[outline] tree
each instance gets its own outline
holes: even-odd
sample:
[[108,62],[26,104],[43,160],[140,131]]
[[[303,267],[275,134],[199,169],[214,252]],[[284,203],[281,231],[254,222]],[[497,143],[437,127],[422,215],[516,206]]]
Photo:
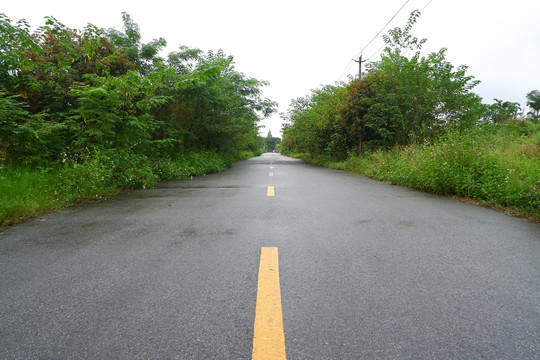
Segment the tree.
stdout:
[[25,57],[20,63],[14,80],[18,83],[16,91],[24,97],[30,107],[30,111],[34,113],[45,111],[52,113],[66,114],[73,104],[73,99],[69,93],[70,86],[77,82],[84,82],[85,75],[90,74],[119,76],[135,68],[126,57],[124,52],[116,49],[103,35],[102,31],[90,24],[80,32],[66,27],[55,18],[49,17],[44,26],[40,27],[34,35],[37,40],[37,45],[25,51]]
[[221,154],[229,154],[242,150],[260,151],[257,122],[275,111],[276,103],[262,97],[262,88],[266,83],[236,71],[232,56],[226,56],[222,51],[205,53],[200,50],[181,46],[178,52],[171,53],[166,60],[157,55],[167,42],[162,38],[142,45],[139,27],[127,13],[123,13],[124,31],[98,29],[90,24],[81,31],[69,29],[52,17],[34,33],[30,35],[28,23],[21,21],[15,25],[4,15],[0,15],[0,158],[38,165],[43,161],[47,165],[69,157],[75,159],[87,159],[88,155],[120,152],[126,156],[146,158],[177,157],[186,151],[214,150]]
[[0,12],[0,90],[11,90],[16,84],[16,76],[21,69],[21,65],[25,62],[27,58],[25,52],[35,50],[38,46],[37,42],[30,32],[30,25],[24,20],[19,20],[14,26],[10,19],[4,14]]
[[[420,50],[427,39],[419,39],[411,35],[411,30],[421,13],[414,11],[403,29],[395,28],[382,38],[387,44],[380,61],[368,64],[368,77],[354,81],[348,87],[343,115],[347,128],[351,129],[362,148],[362,142],[369,141],[376,146],[388,147],[422,142],[438,135],[448,126],[468,126],[476,121],[480,110],[480,98],[470,91],[479,83],[466,74],[467,66],[460,66],[456,68],[446,60],[446,48],[422,57]],[[410,58],[405,55],[411,50],[416,51]]]
[[235,70],[233,56],[227,56],[221,51],[204,53],[181,47],[181,52],[168,57],[172,62],[172,66],[178,78],[177,86],[170,91],[171,99],[169,107],[162,115],[169,114],[175,123],[179,124],[184,130],[186,146],[218,150],[218,152],[226,152],[258,142],[258,130],[256,125],[258,121],[275,111],[276,103],[261,97],[262,93],[261,89],[267,82],[248,77],[244,74]]
[[534,116],[537,122],[540,121],[540,91],[538,90],[533,90],[527,94],[527,98],[528,100],[527,105],[533,110],[529,113]]
[[267,152],[271,152],[276,150],[276,145],[280,144],[281,142],[281,138],[272,136],[271,130],[269,130],[267,134],[266,138],[264,138],[265,149]]
[[[380,73],[369,73],[366,77],[353,80],[345,89],[343,97],[344,102],[339,108],[343,125],[349,136],[357,147],[358,152],[363,153],[366,147],[371,148],[380,144],[380,140],[382,134],[378,134],[370,123],[367,115],[370,108],[375,102],[375,92],[373,91],[380,80]],[[391,111],[391,108],[379,108],[381,114],[385,111]],[[399,114],[396,114],[396,119]]]
[[492,123],[497,124],[503,123],[503,122],[516,119],[521,110],[520,104],[516,102],[503,101],[498,99],[494,99],[495,103],[487,106],[486,114],[485,119]]
[[[81,31],[69,29],[53,17],[48,17],[44,26],[39,27],[35,33],[30,35],[26,21],[20,21],[14,27],[7,18],[0,16],[0,28],[1,34],[0,51],[7,56],[0,63],[0,77],[1,85],[7,92],[4,102],[11,98],[27,111],[28,116],[18,117],[16,122],[12,121],[3,123],[5,132],[6,126],[10,126],[9,146],[8,157],[19,162],[34,163],[59,160],[74,139],[76,130],[68,124],[71,111],[78,106],[77,98],[70,89],[76,84],[85,83],[88,75],[122,75],[135,68],[128,60],[123,51],[118,51],[103,35],[102,31],[90,24]],[[3,42],[5,37],[10,42]]]
[[[313,91],[311,95],[293,100],[289,111],[285,116],[287,123],[283,130],[283,147],[285,151],[305,153],[312,155],[329,155],[343,158],[352,152],[361,152],[379,147],[388,148],[396,145],[419,144],[436,137],[450,127],[465,128],[477,123],[483,109],[480,98],[471,91],[479,82],[466,74],[467,66],[455,67],[446,60],[446,48],[423,57],[420,52],[426,40],[412,36],[411,31],[421,13],[414,11],[404,28],[394,28],[383,38],[387,45],[379,61],[368,64],[366,77],[353,79],[350,83],[324,87]],[[410,57],[406,56],[410,51],[415,51]]]
[[332,156],[341,157],[346,154],[347,146],[347,136],[342,130],[341,118],[339,111],[343,98],[342,93],[343,88],[339,86],[326,85],[319,89],[313,90],[310,95],[292,100],[290,106],[291,108],[288,113],[283,115],[288,124],[283,128],[283,146],[286,151],[307,153],[312,155],[331,154]]
[[123,11],[122,16],[124,27],[124,33],[121,32],[115,29],[108,29],[106,33],[110,41],[119,49],[124,50],[130,60],[136,65],[138,71],[145,74],[155,63],[165,61],[160,57],[156,55],[166,46],[166,41],[164,38],[154,39],[148,43],[144,44],[141,43],[141,33],[138,24],[134,22],[129,14]]

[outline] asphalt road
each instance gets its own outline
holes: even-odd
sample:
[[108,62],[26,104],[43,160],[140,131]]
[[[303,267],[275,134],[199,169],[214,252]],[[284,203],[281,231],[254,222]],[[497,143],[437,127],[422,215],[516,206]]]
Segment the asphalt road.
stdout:
[[[0,237],[0,359],[251,359],[259,262],[262,246],[279,248],[279,273],[287,359],[540,359],[540,226],[484,208],[374,181],[354,175],[312,166],[275,154],[266,154],[240,163],[222,174],[199,177],[191,181],[165,182],[154,189],[126,192],[102,201],[71,208],[8,229]],[[267,196],[267,186],[274,186],[275,196]]]

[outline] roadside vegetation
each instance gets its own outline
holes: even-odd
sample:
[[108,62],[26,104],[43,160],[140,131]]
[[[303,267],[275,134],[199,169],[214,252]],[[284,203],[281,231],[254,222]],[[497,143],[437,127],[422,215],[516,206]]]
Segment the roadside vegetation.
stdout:
[[352,79],[349,83],[323,86],[305,97],[293,100],[290,111],[282,116],[286,119],[281,152],[321,165],[357,173],[394,184],[407,186],[435,193],[468,199],[538,221],[540,217],[540,93],[536,90],[527,94],[528,104],[532,111],[527,115],[521,115],[520,104],[496,99],[493,104],[483,104],[482,99],[471,90],[479,83],[467,74],[465,66],[455,67],[445,59],[445,49],[422,57],[421,49],[426,40],[412,37],[411,30],[419,15],[417,11],[412,13],[405,27],[392,29],[384,38],[387,45],[379,61],[369,63],[364,77]]
[[262,154],[265,146],[264,138],[258,135],[257,122],[275,111],[276,103],[261,97],[261,90],[267,83],[247,76],[235,70],[233,57],[225,55],[221,50],[216,52],[180,46],[177,51],[161,57],[166,41],[162,37],[142,44],[140,29],[127,13],[123,13],[124,30],[99,29],[90,24],[82,30],[69,29],[53,17],[47,18],[45,25],[32,32],[28,23],[23,20],[15,22],[0,13],[0,228],[42,213],[75,203],[112,194],[122,189],[152,187],[159,180],[180,179],[224,170],[236,160]]
[[269,130],[266,137],[264,139],[264,143],[265,147],[264,148],[266,152],[270,152],[279,151],[280,150],[281,138],[277,137],[273,137],[271,131]]

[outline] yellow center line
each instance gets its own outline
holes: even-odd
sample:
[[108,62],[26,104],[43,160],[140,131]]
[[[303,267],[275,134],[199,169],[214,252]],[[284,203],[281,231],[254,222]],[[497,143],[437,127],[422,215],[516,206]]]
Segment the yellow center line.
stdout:
[[286,360],[285,339],[283,327],[283,321],[279,278],[278,247],[261,247],[261,253],[258,280],[256,307],[254,329],[252,360]]
[[267,195],[268,197],[272,197],[275,196],[274,186],[268,186],[267,191]]
[[269,172],[269,176],[272,177],[273,177],[273,172]]

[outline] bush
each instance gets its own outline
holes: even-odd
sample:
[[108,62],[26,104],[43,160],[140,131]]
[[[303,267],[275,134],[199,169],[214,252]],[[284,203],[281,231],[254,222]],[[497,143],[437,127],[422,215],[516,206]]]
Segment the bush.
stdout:
[[51,169],[32,169],[22,166],[8,165],[0,166],[0,228],[4,225],[17,222],[29,217],[32,217],[40,213],[56,209],[62,206],[62,201],[58,191],[54,190],[62,178],[59,174]]
[[142,155],[116,149],[110,149],[95,152],[82,159],[69,159],[66,154],[64,165],[50,168],[33,168],[11,165],[0,166],[0,228],[65,206],[113,194],[122,189],[147,188],[153,187],[158,180],[176,180],[223,171],[234,162],[233,156],[221,156],[214,152],[189,153],[173,158],[168,157],[155,159]]
[[534,219],[540,220],[540,125],[528,122],[511,122],[498,125],[490,125],[463,132],[451,131],[432,143],[421,146],[413,145],[397,148],[387,151],[380,150],[364,156],[353,156],[344,161],[338,162],[320,158],[307,160],[334,168],[359,173],[379,180],[440,194],[472,199],[484,204],[507,209],[511,212],[528,216]]

